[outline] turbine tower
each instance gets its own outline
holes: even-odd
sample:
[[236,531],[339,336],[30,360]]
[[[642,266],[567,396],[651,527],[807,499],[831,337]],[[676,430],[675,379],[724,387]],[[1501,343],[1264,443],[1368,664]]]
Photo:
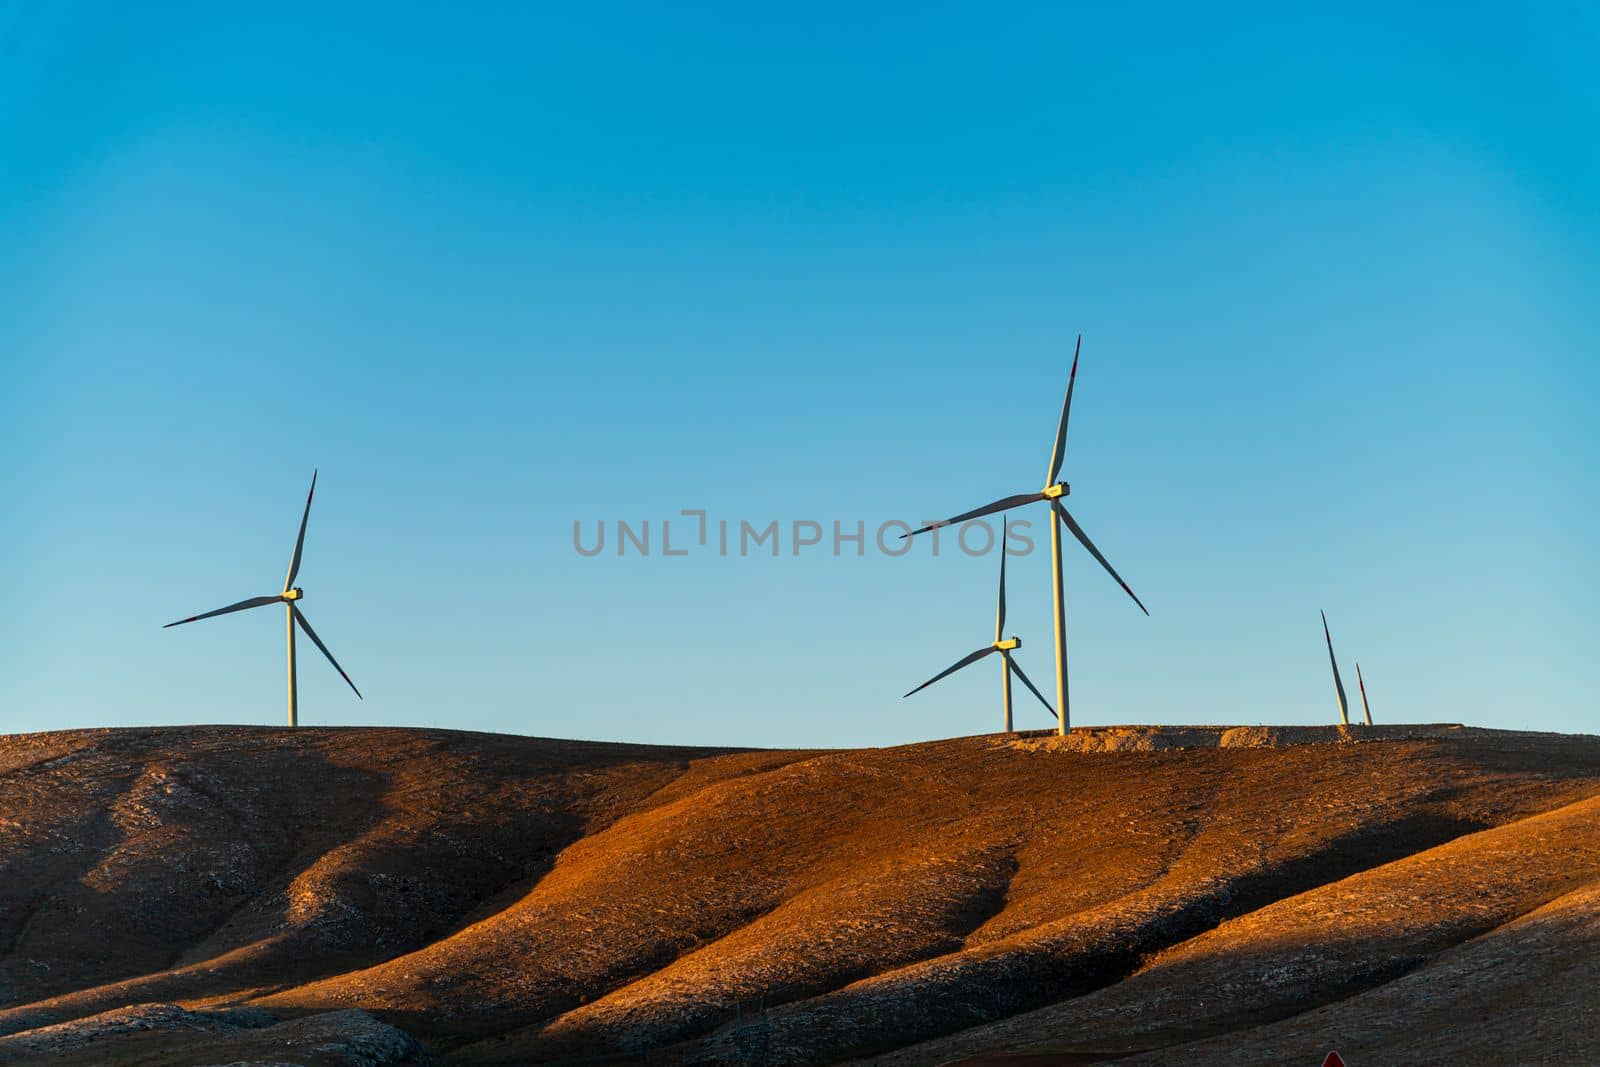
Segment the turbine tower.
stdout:
[[166,624],[164,629],[216,616],[282,602],[286,609],[288,711],[289,727],[298,726],[297,703],[296,624],[301,628],[360,699],[362,695],[313,629],[296,603],[304,597],[304,590],[293,585],[300,566],[309,512],[316,482],[315,470],[283,590],[277,595],[254,597],[219,609]]
[[1006,526],[1003,519],[1001,542],[1001,563],[994,640],[991,645],[978,649],[903,696],[908,697],[949,675],[996,652],[1002,656],[1002,695],[1004,732],[1013,732],[1013,714],[1011,679],[1013,673],[1054,717],[1055,711],[1014,660],[1012,652],[1021,647],[1021,639],[1014,636],[1008,639],[1003,636],[1006,612],[1005,565],[1006,553]]
[[1349,724],[1347,701],[1334,652],[1325,612],[1322,612],[1322,620],[1336,688],[1341,724],[1345,725]]
[[1355,665],[1358,673],[1358,684],[1362,698],[1365,721],[1367,726],[1372,726],[1373,724],[1363,679],[1358,660]]
[[1010,496],[981,507],[923,527],[902,535],[902,539],[931,530],[1042,501],[1048,502],[1052,514],[1051,533],[1056,682],[1058,713],[1058,733],[1064,736],[1070,729],[1061,527],[1068,529],[1148,617],[1148,610],[1093,543],[1061,501],[1070,493],[1069,484],[1057,480],[1063,465],[1070,411],[1081,343],[1079,336],[1047,474],[1046,487],[1041,491]]

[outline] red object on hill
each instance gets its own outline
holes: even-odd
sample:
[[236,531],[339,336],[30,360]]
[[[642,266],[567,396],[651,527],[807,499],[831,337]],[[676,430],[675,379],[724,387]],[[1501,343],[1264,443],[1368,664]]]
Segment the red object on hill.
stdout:
[[1345,1064],[1341,1056],[1335,1051],[1330,1051],[1323,1062],[1322,1067],[1345,1067]]

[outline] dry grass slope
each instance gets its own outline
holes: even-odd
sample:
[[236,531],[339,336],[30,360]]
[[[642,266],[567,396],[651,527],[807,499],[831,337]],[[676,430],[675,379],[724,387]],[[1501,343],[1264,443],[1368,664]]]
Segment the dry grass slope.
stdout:
[[1600,739],[1478,731],[1386,732],[1380,742],[1282,745],[1287,735],[1191,730],[1190,747],[1155,750],[1128,730],[1063,745],[1043,739],[970,738],[881,750],[794,752],[670,749],[414,730],[217,728],[76,732],[0,739],[0,1062],[216,1064],[254,1059],[313,1064],[740,1062],[733,1006],[766,1003],[759,1030],[770,1064],[819,1064],[879,1056],[886,1063],[1184,1062],[1191,1049],[1237,1049],[1242,1063],[1273,1063],[1333,1044],[1382,1052],[1373,1062],[1436,1062],[1427,1051],[1453,1047],[1456,1062],[1519,1062],[1447,1043],[1465,1020],[1512,1031],[1526,1057],[1582,1064],[1600,1059],[1592,1008],[1547,983],[1593,981],[1600,898]]

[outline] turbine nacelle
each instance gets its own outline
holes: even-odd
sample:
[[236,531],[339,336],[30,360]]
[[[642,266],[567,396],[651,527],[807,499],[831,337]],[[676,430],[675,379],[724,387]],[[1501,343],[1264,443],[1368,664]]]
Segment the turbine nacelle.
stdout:
[[1042,498],[1048,500],[1054,500],[1070,494],[1070,487],[1068,483],[1063,482],[1059,482],[1045,488],[1041,492]]
[[1003,652],[1019,649],[1022,645],[1021,639],[1014,636],[1008,639],[995,641],[992,646],[994,650]]
[[304,595],[303,589],[299,587],[294,587],[283,592],[280,598],[287,602],[293,602],[303,599]]

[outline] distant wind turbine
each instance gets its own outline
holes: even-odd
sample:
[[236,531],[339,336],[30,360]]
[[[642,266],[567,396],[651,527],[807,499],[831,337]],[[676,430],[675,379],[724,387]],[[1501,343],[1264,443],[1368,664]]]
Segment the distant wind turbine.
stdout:
[[1358,660],[1355,665],[1358,673],[1358,684],[1362,698],[1366,725],[1371,726],[1373,723],[1368,702],[1360,667]]
[[1055,521],[1051,521],[1051,532],[1056,684],[1058,708],[1058,733],[1065,735],[1070,728],[1061,536],[1061,526],[1067,528],[1148,616],[1148,610],[1093,543],[1060,500],[1071,492],[1068,483],[1057,481],[1063,465],[1070,411],[1081,343],[1079,334],[1044,490],[1011,496],[984,506],[920,528],[902,536],[909,537],[931,530],[1042,501],[1048,502]]
[[1321,612],[1327,645],[1335,683],[1341,722],[1344,726],[1349,724],[1347,699],[1340,675],[1331,640],[1331,635],[1325,613]]
[[1011,677],[1013,672],[1052,715],[1057,714],[1012,657],[1012,652],[1021,647],[1021,639],[1016,637],[1004,638],[1003,631],[1006,618],[1006,595],[1005,576],[1006,554],[1006,525],[1003,519],[1001,541],[1001,563],[994,639],[993,643],[970,654],[905,695],[908,697],[949,675],[996,652],[1002,656],[1002,689],[1004,730],[1008,733],[1013,731]]
[[293,586],[300,566],[310,508],[316,482],[315,470],[283,590],[277,595],[255,597],[212,611],[166,624],[165,629],[212,617],[282,602],[286,606],[287,637],[288,725],[297,726],[297,680],[295,627],[297,623],[361,700],[361,693],[313,629],[296,603],[304,597],[303,589]]

